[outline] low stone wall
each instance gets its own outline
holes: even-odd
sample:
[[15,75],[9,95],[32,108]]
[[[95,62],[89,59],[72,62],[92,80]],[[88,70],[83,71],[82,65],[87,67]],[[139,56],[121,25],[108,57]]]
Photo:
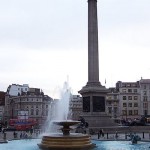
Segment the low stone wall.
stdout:
[[103,129],[104,133],[115,133],[117,131],[119,133],[124,133],[135,132],[140,133],[141,131],[141,133],[145,132],[146,133],[150,133],[150,126],[117,126],[113,127],[102,127],[98,128],[92,127],[94,128],[89,128],[87,132],[90,134],[97,134],[100,129]]

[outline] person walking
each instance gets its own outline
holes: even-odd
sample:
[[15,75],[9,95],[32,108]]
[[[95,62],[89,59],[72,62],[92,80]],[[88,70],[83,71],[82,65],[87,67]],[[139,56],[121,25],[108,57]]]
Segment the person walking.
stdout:
[[98,140],[103,134],[103,130],[101,128],[98,133]]
[[115,135],[115,139],[119,138],[118,137],[118,132],[116,130]]
[[102,128],[101,133],[102,137],[104,137],[104,132]]

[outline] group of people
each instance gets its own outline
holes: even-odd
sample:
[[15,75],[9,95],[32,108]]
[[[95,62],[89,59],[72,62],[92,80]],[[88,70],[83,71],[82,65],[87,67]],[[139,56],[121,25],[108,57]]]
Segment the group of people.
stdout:
[[100,129],[98,132],[98,140],[100,137],[104,137],[104,133],[103,129]]

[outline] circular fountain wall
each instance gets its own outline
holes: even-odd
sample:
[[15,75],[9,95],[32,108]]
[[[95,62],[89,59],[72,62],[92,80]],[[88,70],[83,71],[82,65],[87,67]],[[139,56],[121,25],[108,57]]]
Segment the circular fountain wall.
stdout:
[[63,127],[59,130],[62,130],[62,133],[59,133],[47,135],[43,136],[41,143],[37,145],[42,149],[57,150],[68,150],[66,149],[73,150],[87,150],[92,148],[95,147],[95,144],[92,143],[89,135],[85,134],[74,133],[70,133],[71,128],[69,127],[75,125],[81,122],[78,121],[58,121],[53,123],[55,124]]

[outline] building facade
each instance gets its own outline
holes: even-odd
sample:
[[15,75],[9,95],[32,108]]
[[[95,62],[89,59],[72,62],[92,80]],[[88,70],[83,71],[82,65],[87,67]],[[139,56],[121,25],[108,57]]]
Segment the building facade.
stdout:
[[[39,126],[43,124],[46,120],[48,115],[49,107],[49,106],[53,100],[52,98],[44,94],[40,89],[36,88],[29,88],[26,90],[18,94],[17,93],[18,92],[15,87],[15,93],[12,89],[11,93],[13,93],[11,96],[9,90],[6,90],[9,92],[6,94],[5,101],[5,115],[4,117],[5,121],[9,122],[10,119],[17,119],[21,118],[30,119],[28,118],[35,120]],[[20,116],[21,113],[24,116]],[[13,95],[17,94],[16,96]],[[21,88],[20,86],[19,89]]]
[[121,118],[126,120],[130,119],[132,120],[138,118],[138,120],[141,116],[141,111],[140,94],[140,83],[139,81],[135,82],[124,82],[118,81],[116,84],[116,88],[119,93],[120,111],[120,116]]
[[150,116],[150,79],[141,79],[140,82],[140,94],[141,98],[140,96],[141,102],[141,115],[144,116]]
[[4,115],[5,101],[5,96],[6,92],[0,91],[0,123],[3,122],[4,122]]
[[116,121],[120,120],[120,107],[119,103],[120,105],[119,101],[120,103],[119,98],[119,94],[117,90],[115,89],[117,88],[109,88],[109,92],[110,91],[107,95],[106,100],[106,111],[109,116],[115,121],[118,122]]
[[73,95],[70,97],[69,108],[69,114],[70,118],[74,120],[78,120],[82,112],[82,97],[79,96],[81,95]]

